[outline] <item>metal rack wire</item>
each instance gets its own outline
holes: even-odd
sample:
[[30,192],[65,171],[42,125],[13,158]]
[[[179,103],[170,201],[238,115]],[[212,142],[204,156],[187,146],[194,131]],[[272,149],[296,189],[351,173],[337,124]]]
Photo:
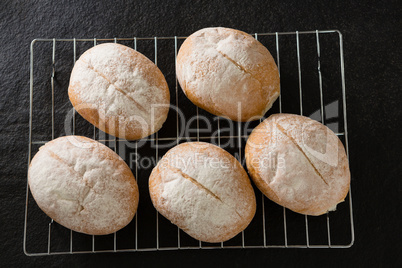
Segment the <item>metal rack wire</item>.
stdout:
[[[289,223],[288,214],[292,212],[283,207],[282,212],[282,219],[271,219],[266,210],[268,200],[257,190],[257,205],[261,205],[261,214],[258,219],[261,223],[261,229],[247,231],[260,233],[262,238],[258,244],[249,245],[244,231],[239,235],[238,244],[229,243],[211,244],[199,242],[197,246],[188,246],[181,244],[183,232],[177,227],[177,241],[172,241],[171,246],[163,246],[159,244],[160,230],[160,216],[156,212],[156,239],[154,247],[141,247],[138,240],[139,228],[139,222],[146,219],[141,219],[141,214],[137,213],[131,225],[125,228],[134,228],[135,240],[131,248],[118,248],[117,233],[113,233],[113,241],[108,249],[96,250],[95,236],[91,236],[91,244],[88,249],[75,251],[73,237],[80,234],[70,230],[68,237],[69,250],[57,251],[52,251],[51,243],[52,239],[52,229],[55,223],[49,218],[47,233],[47,250],[37,251],[29,249],[28,241],[45,238],[41,236],[36,238],[34,232],[29,231],[28,212],[30,205],[35,202],[30,195],[28,182],[26,190],[24,233],[23,247],[25,255],[32,256],[84,253],[117,252],[153,251],[164,250],[244,248],[348,248],[354,244],[354,228],[351,189],[349,190],[348,201],[348,206],[341,209],[347,209],[350,221],[342,227],[350,232],[350,243],[336,244],[331,241],[331,230],[330,219],[331,213],[324,215],[326,224],[326,236],[327,243],[313,244],[310,240],[309,216],[304,215],[305,244],[293,244],[289,243],[288,227]],[[158,66],[158,40],[174,40],[174,55],[176,59],[179,45],[178,41],[186,38],[177,36],[173,37],[144,37],[104,39],[36,39],[32,41],[30,49],[30,101],[28,166],[32,158],[33,146],[44,145],[47,141],[33,139],[33,135],[34,77],[34,47],[36,43],[41,42],[51,43],[52,55],[50,84],[51,92],[51,139],[55,139],[55,75],[56,47],[59,42],[67,42],[72,44],[73,56],[73,63],[77,58],[77,42],[93,42],[94,46],[100,41],[116,42],[131,41],[134,49],[137,49],[137,43],[143,40],[153,41],[154,49],[154,62]],[[341,100],[343,115],[343,131],[335,134],[343,138],[347,154],[349,155],[347,126],[343,45],[342,35],[338,30],[282,32],[253,34],[256,39],[265,36],[270,36],[274,38],[276,51],[271,51],[276,61],[280,73],[281,72],[280,49],[280,36],[294,36],[296,43],[299,101],[300,114],[303,114],[303,101],[302,74],[300,50],[300,35],[314,35],[316,40],[318,81],[319,83],[320,103],[319,107],[320,111],[321,122],[325,124],[321,59],[320,36],[331,34],[338,35],[341,82]],[[212,136],[200,136],[199,125],[199,111],[197,106],[196,110],[197,120],[197,135],[193,137],[184,137],[179,135],[179,114],[176,112],[176,137],[158,137],[158,132],[153,136],[143,139],[143,141],[151,141],[155,143],[155,156],[157,160],[160,155],[158,144],[163,141],[176,141],[176,145],[183,140],[209,140]],[[269,220],[283,221],[283,244],[270,244],[267,238],[267,222]],[[221,135],[219,118],[217,118],[218,134],[218,145],[221,146],[221,139],[232,139],[237,142],[238,156],[242,161],[242,140],[248,137],[241,133],[241,126],[239,122],[237,135]],[[117,153],[117,144],[122,141],[114,137],[113,139],[98,139],[98,141],[109,144]],[[179,107],[179,97],[180,92],[178,83],[176,78],[175,85],[175,99],[173,104]],[[138,164],[137,161],[133,172],[139,184],[147,182],[147,178],[138,178]],[[282,94],[278,98],[279,106],[279,112],[282,112]],[[75,134],[75,111],[73,117],[72,133]],[[96,139],[96,128],[93,127],[93,138]],[[135,143],[134,152],[138,152],[137,143]],[[175,67],[175,61],[170,67]]]

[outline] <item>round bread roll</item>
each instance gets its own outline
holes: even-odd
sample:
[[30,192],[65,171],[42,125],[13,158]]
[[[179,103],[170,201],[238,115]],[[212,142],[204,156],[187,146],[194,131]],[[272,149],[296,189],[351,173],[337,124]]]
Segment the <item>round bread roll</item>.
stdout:
[[205,242],[223,242],[235,236],[247,227],[254,216],[256,209],[256,202],[254,192],[247,174],[239,162],[229,153],[217,146],[202,142],[182,143],[168,151],[153,170],[149,180],[149,186],[151,199],[156,209],[170,221],[192,237]]
[[42,146],[31,162],[28,173],[28,181],[31,192],[39,207],[50,217],[61,225],[78,232],[93,235],[104,235],[116,232],[128,224],[132,220],[137,209],[139,196],[137,183],[129,167],[116,153],[106,146],[98,142],[85,137],[77,136],[64,136],[51,141]]
[[199,30],[188,37],[181,46],[177,57],[176,74],[181,87],[188,98],[197,106],[215,115],[222,116],[237,121],[248,121],[260,119],[272,105],[279,95],[280,91],[279,73],[276,64],[269,51],[259,42],[249,34],[234,29],[220,28],[207,28]]
[[348,192],[350,183],[350,174],[347,157],[342,143],[334,133],[327,127],[316,121],[303,116],[288,114],[276,114],[270,116],[254,129],[249,138],[245,149],[247,166],[250,174],[257,187],[271,200],[293,211],[308,215],[320,215],[336,209],[336,205],[344,200]]
[[88,50],[77,60],[71,74],[68,92],[71,103],[80,115],[98,128],[107,133],[128,140],[136,140],[150,135],[158,131],[166,120],[169,108],[170,94],[165,78],[157,66],[142,54],[128,47],[114,43],[104,43]]

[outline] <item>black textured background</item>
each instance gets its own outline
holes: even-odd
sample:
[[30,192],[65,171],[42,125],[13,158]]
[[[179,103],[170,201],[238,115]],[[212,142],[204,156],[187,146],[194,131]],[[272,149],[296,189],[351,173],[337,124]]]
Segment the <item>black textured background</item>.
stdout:
[[[203,266],[333,266],[384,267],[401,265],[401,158],[401,103],[402,98],[400,45],[396,42],[401,41],[401,5],[396,1],[230,1],[216,0],[208,4],[202,1],[117,1],[103,2],[85,0],[75,1],[0,1],[0,86],[0,149],[1,153],[0,172],[1,176],[0,195],[0,267],[36,266],[121,266]],[[27,159],[29,92],[29,44],[33,38],[67,38],[153,36],[188,35],[201,28],[209,26],[222,26],[240,29],[246,32],[264,32],[327,29],[339,29],[344,37],[346,84],[347,93],[350,153],[352,177],[356,239],[354,246],[349,249],[325,249],[220,250],[149,252],[121,254],[103,254],[72,256],[27,257],[23,254],[22,247]]]

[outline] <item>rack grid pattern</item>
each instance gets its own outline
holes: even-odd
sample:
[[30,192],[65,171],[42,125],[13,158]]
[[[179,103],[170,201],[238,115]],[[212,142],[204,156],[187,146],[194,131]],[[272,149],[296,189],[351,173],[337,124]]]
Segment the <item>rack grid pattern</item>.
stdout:
[[[211,246],[199,241],[198,246],[187,246],[181,245],[181,231],[177,227],[177,240],[174,246],[164,247],[159,244],[159,219],[158,212],[156,212],[156,247],[140,247],[138,241],[138,223],[142,219],[137,213],[134,219],[135,247],[127,249],[121,249],[117,247],[117,234],[113,233],[113,244],[109,249],[97,250],[95,246],[95,236],[92,236],[92,244],[90,249],[75,251],[73,245],[73,237],[74,231],[70,230],[69,251],[52,251],[51,247],[53,219],[49,219],[47,237],[47,251],[41,252],[28,252],[27,248],[28,224],[28,208],[30,203],[35,202],[29,195],[29,186],[27,181],[26,192],[25,214],[23,247],[25,255],[32,256],[84,253],[119,252],[154,251],[162,250],[203,249],[244,248],[347,248],[352,246],[354,242],[354,228],[351,189],[349,190],[348,203],[350,222],[345,228],[349,229],[351,237],[350,244],[337,244],[331,243],[331,236],[330,213],[321,217],[326,217],[327,243],[318,245],[310,243],[309,216],[304,215],[305,235],[305,244],[296,245],[288,243],[288,230],[287,209],[283,207],[283,245],[272,245],[267,242],[266,222],[268,218],[265,211],[265,197],[257,191],[257,204],[262,206],[262,243],[258,245],[246,245],[244,230],[241,234],[241,242],[237,245],[225,245],[226,242]],[[74,64],[77,58],[77,42],[93,42],[94,46],[99,41],[119,42],[124,41],[132,41],[133,48],[137,50],[137,43],[142,40],[154,41],[154,63],[158,66],[158,40],[174,40],[174,54],[176,59],[178,48],[178,41],[187,38],[176,36],[172,37],[143,37],[104,39],[36,39],[32,41],[30,49],[30,104],[29,129],[28,167],[32,158],[33,145],[43,145],[48,141],[34,140],[32,132],[33,127],[34,83],[34,45],[38,42],[44,42],[51,43],[52,51],[52,66],[50,84],[52,97],[51,102],[52,125],[51,138],[55,139],[55,75],[56,45],[59,41],[72,43]],[[317,55],[317,66],[320,95],[320,110],[321,122],[325,124],[321,63],[320,36],[324,34],[337,34],[339,38],[339,52],[342,98],[341,102],[343,114],[343,131],[335,134],[343,137],[346,151],[349,156],[346,110],[346,96],[344,67],[343,44],[342,34],[338,30],[282,32],[253,34],[256,39],[262,36],[271,36],[275,38],[276,52],[271,51],[276,61],[280,73],[281,70],[280,61],[280,51],[279,40],[281,35],[294,36],[296,44],[300,109],[300,114],[303,115],[303,99],[300,48],[299,35],[315,35]],[[168,137],[158,138],[158,133],[142,140],[151,141],[155,143],[155,158],[159,158],[158,141],[176,141],[176,145],[182,140],[209,140],[212,136],[200,136],[198,106],[196,110],[197,118],[197,135],[193,137],[184,137],[179,135],[179,114],[176,112],[176,137]],[[242,160],[242,146],[241,140],[248,137],[241,134],[240,124],[238,124],[238,135],[220,135],[220,121],[217,117],[218,133],[218,145],[221,146],[221,139],[232,139],[237,142],[239,159]],[[98,141],[109,144],[116,151],[120,138],[112,139],[98,139]],[[177,108],[179,106],[179,86],[176,78],[175,86],[176,98],[174,101]],[[279,107],[279,112],[282,112],[282,95],[278,97]],[[72,134],[75,134],[75,110],[73,116]],[[136,179],[138,180],[138,163],[136,163],[134,173]],[[93,127],[93,138],[96,139],[96,128]],[[137,152],[137,142],[133,151]]]

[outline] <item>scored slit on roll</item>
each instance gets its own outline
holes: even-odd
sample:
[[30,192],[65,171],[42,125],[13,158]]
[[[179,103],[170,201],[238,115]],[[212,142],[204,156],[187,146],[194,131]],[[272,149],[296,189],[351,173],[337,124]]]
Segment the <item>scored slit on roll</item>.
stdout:
[[151,199],[156,209],[164,216],[192,237],[205,242],[223,242],[233,237],[246,228],[254,216],[256,207],[255,195],[246,172],[235,158],[224,150],[211,144],[200,142],[192,142],[178,145],[167,152],[152,171],[149,181]]
[[140,53],[128,47],[114,43],[104,43],[87,50],[76,62],[70,77],[69,92],[68,90],[70,100],[76,110],[82,117],[101,130],[107,133],[123,139],[132,140],[141,139],[158,131],[166,120],[169,109],[170,95],[167,83],[161,71],[153,62]]
[[274,60],[269,52],[263,45],[250,35],[240,31],[227,28],[218,27],[201,29],[188,37],[181,46],[177,58],[176,71],[178,80],[186,96],[197,106],[213,114],[225,117],[235,121],[247,121],[260,119],[272,105],[279,95],[279,73]]
[[247,166],[250,174],[257,187],[271,200],[296,212],[308,215],[320,215],[335,209],[338,203],[343,202],[349,190],[350,174],[346,153],[341,141],[329,128],[316,121],[303,116],[288,114],[274,114],[267,118],[255,128],[249,137],[245,149]]
[[324,183],[328,185],[328,184],[319,171],[308,156],[306,154],[304,151],[298,144],[291,135],[288,135],[285,129],[277,122],[276,121],[276,126],[280,132],[281,132],[288,138],[292,141],[292,142],[303,155],[308,161],[314,170],[317,174],[324,182]]
[[136,181],[129,167],[118,155],[105,145],[85,137],[77,136],[64,136],[51,141],[42,146],[31,162],[28,172],[28,182],[33,197],[40,208],[53,220],[66,227],[75,231],[95,235],[103,235],[112,233],[126,226],[133,218],[137,208],[139,195]]

